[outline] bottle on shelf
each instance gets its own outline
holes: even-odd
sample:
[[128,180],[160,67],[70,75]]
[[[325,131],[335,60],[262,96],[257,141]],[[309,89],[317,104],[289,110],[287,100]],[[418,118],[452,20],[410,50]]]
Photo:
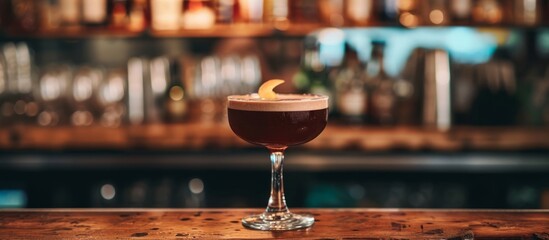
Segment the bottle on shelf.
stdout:
[[368,24],[372,21],[375,4],[373,0],[347,0],[345,6],[345,17],[349,20],[350,24],[358,26],[363,26]]
[[290,12],[289,4],[289,0],[264,0],[264,16],[265,22],[273,24],[277,29],[284,30],[289,27],[289,10]]
[[367,87],[370,93],[369,107],[370,111],[370,123],[378,125],[391,125],[395,123],[395,110],[396,96],[394,90],[394,79],[387,75],[384,69],[384,45],[380,43],[375,43],[372,52],[372,56],[368,66],[369,75],[373,76],[367,80]]
[[75,28],[79,27],[81,20],[81,5],[80,7],[81,2],[78,0],[59,0],[58,4],[60,17],[60,23],[63,27],[68,28]]
[[[319,50],[316,44],[316,39],[306,39],[304,52],[302,56],[301,64],[299,72],[293,77],[293,82],[298,92],[325,95],[330,97],[330,99],[334,99],[333,89],[334,90],[333,84],[330,78],[330,68],[321,62]],[[329,101],[329,110],[331,114],[334,111],[335,101]]]
[[297,23],[317,23],[319,20],[319,13],[317,5],[317,0],[289,0],[290,6],[290,21]]
[[379,4],[376,6],[376,10],[377,14],[376,15],[378,20],[382,23],[389,24],[393,24],[398,22],[399,14],[399,5],[415,5],[417,1],[411,0],[406,0],[402,1],[398,0],[385,0],[383,1],[377,1],[375,2]]
[[416,49],[411,54],[404,68],[395,79],[393,86],[393,89],[396,96],[395,111],[396,121],[395,119],[395,124],[399,125],[416,126],[420,124],[420,117],[421,106],[420,102],[421,98],[420,91],[420,84],[423,80],[422,70],[422,66],[420,62],[422,56],[424,52],[422,49]]
[[183,0],[151,0],[151,19],[152,17],[151,25],[154,30],[164,31],[173,30],[178,30],[180,26],[180,20],[183,7]]
[[525,26],[534,26],[540,23],[541,13],[542,6],[539,0],[515,0],[513,5],[515,20],[515,24]]
[[39,2],[34,0],[21,0],[19,1],[11,1],[11,14],[13,18],[10,24],[13,29],[17,31],[30,32],[35,31],[38,27],[39,23],[38,22],[38,8]]
[[107,0],[81,0],[81,23],[86,26],[100,26],[102,27],[108,25],[108,18],[109,14]]
[[151,14],[150,7],[146,0],[133,0],[130,6],[129,17],[129,29],[133,31],[142,31],[150,25],[151,21]]
[[215,0],[214,5],[215,12],[216,16],[216,22],[222,24],[234,23],[235,3],[236,0]]
[[263,5],[263,1],[251,0],[238,0],[238,13],[239,18],[238,18],[241,22],[252,23],[260,23],[263,21],[263,17],[264,13],[263,12],[264,8]]
[[474,24],[501,24],[504,18],[504,10],[502,5],[499,1],[495,0],[480,0],[475,2],[472,11],[472,18]]
[[451,0],[450,3],[450,10],[452,18],[452,22],[453,24],[462,25],[466,25],[470,24],[471,20],[472,0]]
[[129,20],[128,11],[128,0],[113,0],[112,3],[110,14],[110,27],[117,29],[122,29],[128,27]]
[[215,14],[211,7],[207,5],[212,1],[196,0],[190,0],[186,3],[188,4],[184,11],[182,15],[181,22],[181,27],[184,29],[207,29],[213,27],[215,23]]
[[344,122],[352,124],[360,124],[365,122],[366,120],[368,110],[367,107],[368,94],[366,88],[366,73],[364,64],[360,62],[356,52],[350,46],[346,46],[345,58],[342,65],[337,72],[335,76],[335,91],[337,111]]
[[169,68],[169,82],[165,97],[165,102],[166,116],[165,118],[167,122],[180,122],[185,120],[188,114],[188,98],[186,89],[183,83],[184,83],[182,71],[181,72],[182,67],[179,62],[175,61],[170,61]]
[[328,25],[336,27],[340,27],[345,25],[344,8],[344,0],[318,0],[318,7],[321,18]]

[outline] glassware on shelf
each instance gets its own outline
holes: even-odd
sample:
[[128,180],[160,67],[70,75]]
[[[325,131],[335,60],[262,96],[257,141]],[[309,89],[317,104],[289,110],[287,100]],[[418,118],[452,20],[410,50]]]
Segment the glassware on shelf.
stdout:
[[242,224],[246,227],[259,230],[268,230],[283,231],[311,227],[314,223],[313,215],[291,213],[287,207],[284,193],[283,172],[284,152],[288,147],[305,143],[317,137],[323,130],[327,123],[328,111],[328,97],[316,95],[282,94],[277,94],[277,99],[263,99],[253,94],[246,95],[234,95],[228,97],[228,118],[230,126],[234,133],[243,139],[251,143],[265,147],[271,152],[270,159],[272,168],[271,189],[268,205],[264,213],[249,216],[242,218]]
[[127,110],[128,110],[127,114],[128,120],[130,124],[140,124],[145,121],[145,117],[144,88],[145,88],[144,84],[146,73],[146,60],[139,58],[131,58],[128,62],[127,68],[128,74],[128,85]]
[[97,97],[101,107],[99,119],[99,123],[103,126],[108,127],[117,127],[122,124],[124,115],[126,111],[124,101],[124,99],[127,95],[126,90],[126,77],[122,70],[113,69],[108,71],[105,77],[101,83],[98,90]]
[[29,122],[37,113],[37,106],[32,92],[35,74],[34,75],[35,68],[33,60],[33,55],[30,49],[26,43],[16,43],[8,42],[2,46],[2,50],[0,54],[2,69],[2,100],[0,103],[2,122],[7,122],[15,124],[19,124]]
[[70,67],[66,65],[57,65],[46,68],[42,73],[39,79],[38,85],[39,105],[41,110],[36,119],[38,125],[43,126],[55,126],[59,124],[68,122],[69,111],[67,111],[69,108],[68,103],[71,93],[70,86],[72,79],[72,71]]
[[71,115],[71,124],[77,126],[89,126],[96,121],[98,113],[98,107],[97,96],[100,85],[103,80],[104,74],[102,70],[89,67],[80,67],[74,74],[71,87],[70,101],[73,106],[73,111]]
[[226,96],[236,94],[242,94],[246,92],[250,92],[257,88],[261,80],[261,68],[259,60],[256,55],[246,55],[242,56],[232,55],[228,55],[220,58],[215,56],[207,56],[200,59],[196,64],[190,90],[190,97],[197,107],[193,109],[193,118],[206,122],[224,121],[226,117],[225,107],[226,103]]

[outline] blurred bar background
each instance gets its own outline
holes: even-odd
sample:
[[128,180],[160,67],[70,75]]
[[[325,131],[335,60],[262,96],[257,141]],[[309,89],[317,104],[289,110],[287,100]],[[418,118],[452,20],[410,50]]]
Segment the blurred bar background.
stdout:
[[264,207],[268,195],[269,163],[265,149],[245,143],[232,133],[226,121],[226,96],[254,92],[263,81],[273,78],[284,78],[287,82],[278,92],[293,93],[307,92],[330,95],[329,127],[316,139],[305,145],[288,149],[286,161],[286,195],[293,207],[530,208],[549,208],[549,2],[541,0],[169,0],[0,0],[0,207]]

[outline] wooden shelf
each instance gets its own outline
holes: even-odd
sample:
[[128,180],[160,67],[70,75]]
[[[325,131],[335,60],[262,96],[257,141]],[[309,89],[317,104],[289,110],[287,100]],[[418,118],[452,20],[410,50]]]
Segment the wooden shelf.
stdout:
[[74,28],[47,30],[42,30],[34,32],[4,32],[0,37],[9,38],[30,38],[43,39],[64,38],[75,39],[95,37],[105,37],[128,38],[133,38],[145,35],[145,32],[137,31],[132,31],[124,29],[95,28],[85,28]]
[[[183,124],[130,126],[118,128],[88,127],[63,127],[47,128],[32,126],[19,126],[0,129],[0,149],[7,151],[30,150],[98,150],[102,149],[125,150],[143,149],[162,150],[194,150],[217,149],[237,149],[254,147],[235,136],[226,123],[212,124],[187,123]],[[354,127],[335,125],[329,125],[317,139],[299,147],[316,150],[340,150],[385,151],[399,150],[412,151],[440,151],[444,152],[463,151],[509,151],[549,149],[549,128],[457,127],[445,132],[414,127],[381,128],[360,126]]]
[[299,37],[308,35],[310,33],[322,28],[327,27],[321,24],[289,24],[285,26],[275,26],[271,24],[218,24],[211,28],[207,29],[184,29],[172,31],[159,31],[148,29],[141,31],[132,31],[124,29],[98,28],[87,28],[83,27],[75,28],[63,28],[51,30],[44,30],[33,32],[19,32],[7,31],[0,35],[1,37],[10,38],[79,38],[102,37],[120,37],[124,38],[145,37],[161,38],[174,37],[197,38],[215,38],[220,37],[224,38],[235,37],[258,37],[283,36],[290,36]]
[[[84,27],[72,28],[63,28],[48,30],[40,30],[33,32],[16,32],[8,30],[3,32],[0,29],[0,38],[35,38],[39,39],[58,38],[78,39],[85,38],[102,37],[125,38],[147,37],[152,38],[221,38],[244,37],[271,37],[275,36],[296,37],[302,37],[307,35],[320,29],[334,27],[321,23],[305,23],[282,25],[276,25],[264,23],[251,24],[239,23],[237,24],[219,24],[207,29],[183,29],[171,31],[160,31],[148,28],[142,31],[133,31],[126,29],[114,29],[106,27],[95,27],[88,28]],[[508,29],[512,28],[531,29],[545,28],[546,26],[492,25],[462,25],[431,26],[427,25],[417,27],[431,27],[431,28],[460,26],[481,28],[488,29]],[[370,23],[372,24],[361,26],[342,26],[342,28],[392,27],[401,28],[405,28],[397,24],[379,23]]]

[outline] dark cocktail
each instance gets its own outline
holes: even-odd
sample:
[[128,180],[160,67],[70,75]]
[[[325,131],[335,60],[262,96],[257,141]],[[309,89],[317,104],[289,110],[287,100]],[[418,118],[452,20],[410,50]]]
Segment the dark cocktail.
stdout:
[[272,181],[270,197],[267,209],[263,214],[249,216],[242,219],[243,225],[250,228],[262,230],[288,230],[309,227],[315,222],[312,215],[301,215],[290,213],[285,202],[283,186],[282,169],[284,156],[283,152],[287,147],[305,143],[317,137],[325,128],[327,121],[328,98],[324,96],[312,95],[284,94],[277,94],[275,99],[265,99],[256,94],[233,96],[228,97],[228,116],[231,129],[241,138],[251,143],[265,146],[271,152],[272,174]]

